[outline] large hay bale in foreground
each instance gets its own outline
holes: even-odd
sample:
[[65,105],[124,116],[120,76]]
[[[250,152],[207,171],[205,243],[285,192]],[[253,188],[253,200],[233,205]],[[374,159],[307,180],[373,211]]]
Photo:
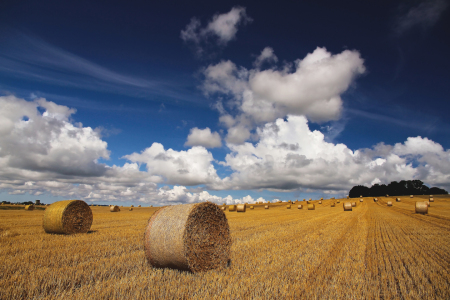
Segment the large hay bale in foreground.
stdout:
[[65,200],[63,201],[59,201],[52,204],[45,210],[43,218],[43,227],[46,233],[72,234],[79,233],[87,233],[92,225],[93,219],[93,215],[90,207],[82,200]]
[[430,206],[430,202],[429,201],[425,201],[425,203],[426,203],[429,208]]
[[265,205],[265,209],[269,209],[269,205]]
[[32,203],[31,205],[26,205],[24,209],[27,210],[32,211],[36,208],[35,207]]
[[352,203],[348,202],[344,202],[343,205],[344,212],[345,211],[352,211]]
[[162,268],[171,268],[195,272],[199,272],[219,268],[225,268],[229,262],[232,242],[228,222],[226,216],[217,205],[210,202],[201,203],[167,206],[155,212],[149,220],[144,235],[144,248],[146,257],[148,261],[153,267]]
[[416,202],[415,205],[415,211],[416,213],[427,214],[428,212],[428,206],[426,202]]
[[229,211],[236,211],[236,205],[229,205],[228,209],[229,207]]
[[119,212],[120,210],[119,206],[115,206],[113,205],[111,206],[110,207],[110,212]]
[[286,207],[287,209],[291,209],[291,205],[287,205]]
[[245,212],[246,210],[246,204],[238,204],[236,208],[237,212]]
[[315,205],[311,203],[307,205],[308,210],[315,210]]
[[356,207],[356,202],[351,202],[352,207]]
[[387,206],[392,206],[392,201],[388,201],[387,204]]
[[304,207],[302,205],[298,205],[298,209],[302,209]]

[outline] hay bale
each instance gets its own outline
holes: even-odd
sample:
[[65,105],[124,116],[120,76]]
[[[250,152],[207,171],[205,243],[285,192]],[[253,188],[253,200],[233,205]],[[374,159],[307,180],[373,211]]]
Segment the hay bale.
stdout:
[[304,207],[302,205],[297,205],[299,206],[296,208],[301,209]]
[[120,210],[119,206],[115,206],[113,205],[111,206],[110,207],[110,212],[119,212]]
[[429,202],[434,202],[434,198],[429,198]]
[[31,205],[27,205],[25,206],[25,210],[33,211],[35,208],[35,207],[32,203]]
[[360,199],[361,198],[364,196],[360,195]]
[[236,205],[229,205],[228,209],[229,207],[229,211],[236,211]]
[[347,195],[347,199],[350,199],[349,195],[348,197]]
[[195,272],[205,271],[220,268],[224,268],[228,265],[231,254],[231,246],[232,242],[228,222],[226,216],[217,205],[210,202],[201,203],[167,206],[155,212],[149,220],[144,235],[144,249],[147,260],[153,267],[162,268],[170,268]]
[[323,198],[319,199],[322,200],[323,200]]
[[337,203],[340,203],[340,200],[337,200]]
[[291,205],[287,205],[286,207],[287,209],[291,209]]
[[334,197],[329,198],[333,200],[336,198]]
[[386,193],[386,197],[389,197],[388,193],[387,195]]
[[307,205],[308,210],[315,210],[315,205],[311,203]]
[[221,209],[224,211],[226,211],[226,206],[222,206]]
[[265,205],[265,209],[269,209],[269,205]]
[[254,206],[250,206],[250,209],[254,209]]
[[376,202],[379,200],[377,198],[373,198],[373,201]]
[[429,195],[429,197],[433,197],[433,195]]
[[410,195],[410,198],[414,198],[414,196],[412,195]]
[[397,203],[398,202],[401,202],[401,199],[400,198],[396,198]]
[[363,199],[360,199],[360,202],[363,202]]
[[425,203],[426,203],[429,208],[430,206],[430,202],[429,201],[425,201]]
[[426,202],[416,202],[415,205],[415,212],[418,213],[423,214],[427,214],[428,212],[428,206]]
[[141,205],[138,205],[138,207],[141,207]]
[[132,207],[134,207],[134,205],[129,206]]
[[335,202],[331,203],[331,207],[335,207],[335,203],[333,203]]
[[92,225],[93,219],[93,215],[90,207],[82,200],[65,200],[56,202],[49,206],[45,211],[43,218],[43,227],[46,233],[52,233],[69,234],[82,233],[87,233]]
[[344,212],[345,211],[352,211],[352,203],[348,202],[344,202],[343,205]]
[[387,206],[392,206],[392,201],[388,201],[387,204]]
[[319,200],[318,204],[322,204],[322,201]]
[[352,207],[356,207],[356,202],[351,202]]
[[133,211],[133,207],[131,207],[130,206],[129,211]]
[[236,210],[237,208],[237,212],[245,212],[246,210],[246,204],[238,204]]

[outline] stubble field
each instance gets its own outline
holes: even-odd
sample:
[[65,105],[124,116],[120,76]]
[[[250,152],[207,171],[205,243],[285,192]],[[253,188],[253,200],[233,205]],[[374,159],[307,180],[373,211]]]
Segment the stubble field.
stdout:
[[[231,265],[226,269],[194,274],[170,269],[153,269],[146,261],[143,248],[143,234],[148,219],[157,208],[134,208],[133,212],[125,208],[119,213],[111,213],[107,207],[92,207],[94,221],[90,233],[67,236],[63,235],[46,234],[41,226],[44,211],[0,210],[0,299],[450,299],[450,196],[435,196],[427,215],[414,214],[414,202],[426,199],[417,195],[411,200],[408,195],[396,203],[394,198],[381,197],[376,204],[369,197],[358,203],[352,212],[343,212],[342,203],[350,200],[344,199],[334,207],[329,206],[333,200],[315,201],[316,210],[297,209],[297,204],[293,204],[291,209],[286,209],[286,203],[272,204],[267,211],[263,205],[256,205],[254,210],[247,209],[246,213],[226,212],[233,238]],[[388,200],[393,201],[393,207],[385,206]]]

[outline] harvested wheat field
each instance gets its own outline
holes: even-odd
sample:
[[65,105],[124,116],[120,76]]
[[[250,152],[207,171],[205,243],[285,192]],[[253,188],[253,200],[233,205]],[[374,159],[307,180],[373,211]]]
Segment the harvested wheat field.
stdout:
[[[69,235],[46,234],[42,226],[43,210],[0,210],[0,253],[2,260],[0,267],[0,299],[450,299],[450,196],[435,196],[433,204],[425,215],[415,213],[415,202],[428,200],[427,196],[415,196],[414,198],[404,197],[401,202],[395,202],[395,197],[379,198],[379,202],[365,201],[345,213],[342,209],[329,209],[334,200],[325,200],[313,210],[301,209],[286,209],[287,202],[271,204],[269,210],[264,209],[265,204],[251,204],[255,207],[244,214],[226,210],[231,236],[231,263],[227,268],[195,273],[170,269],[153,268],[146,260],[144,249],[144,232],[149,218],[158,208],[144,207],[138,210],[111,214],[109,207],[92,207],[93,223],[88,233]],[[386,201],[394,201],[395,205],[387,208]]]

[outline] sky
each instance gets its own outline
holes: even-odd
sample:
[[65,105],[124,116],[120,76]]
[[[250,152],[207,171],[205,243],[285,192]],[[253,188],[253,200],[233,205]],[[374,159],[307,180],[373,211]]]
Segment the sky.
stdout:
[[57,1],[5,0],[0,3],[0,201],[22,202],[39,199],[46,204],[65,199],[81,199],[93,204],[119,204],[166,205],[207,201],[232,204],[315,198],[344,197],[354,185],[386,184],[392,181],[419,179],[430,187],[450,188],[450,2],[446,0],[411,1],[281,1],[274,3],[255,1],[163,1],[159,3],[138,1]]

